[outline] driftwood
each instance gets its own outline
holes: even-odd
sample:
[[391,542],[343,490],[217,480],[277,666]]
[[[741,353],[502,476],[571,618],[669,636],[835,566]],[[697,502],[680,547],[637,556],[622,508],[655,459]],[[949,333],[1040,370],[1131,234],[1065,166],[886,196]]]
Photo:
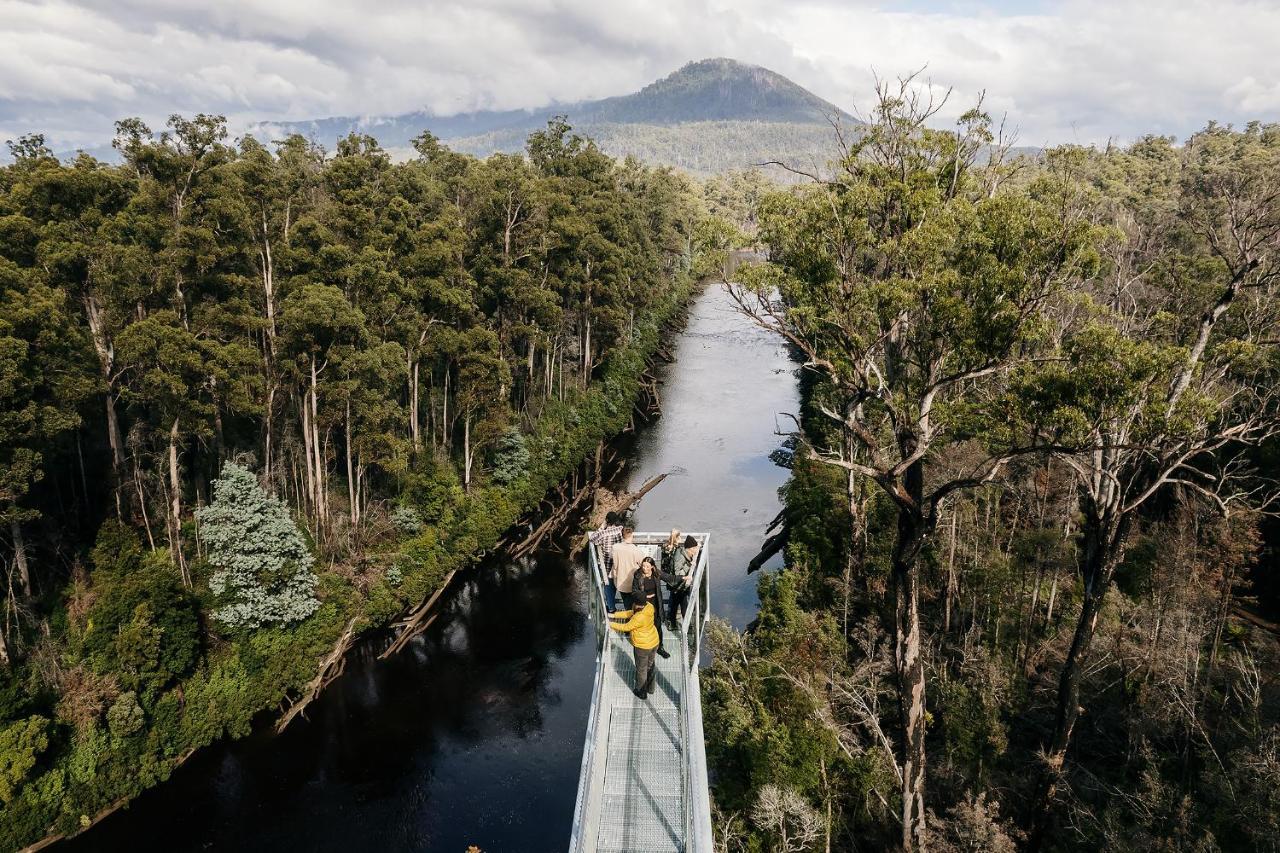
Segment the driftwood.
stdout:
[[755,572],[769,559],[784,548],[789,540],[790,529],[786,519],[786,511],[784,507],[775,517],[766,528],[766,534],[772,534],[776,529],[781,528],[776,534],[767,537],[759,553],[749,562],[747,570],[748,574]]
[[634,407],[635,412],[647,421],[657,417],[661,412],[661,400],[658,388],[659,384],[658,380],[646,373],[640,380],[640,386],[643,393],[637,397]]
[[[588,529],[597,529],[604,524],[610,513],[620,513],[629,509],[642,499],[646,494],[667,478],[668,473],[663,473],[647,480],[638,490],[631,492],[616,493],[604,487],[596,490],[593,508],[587,520]],[[585,544],[580,538],[573,546],[570,553],[571,557],[579,554]]]
[[588,486],[578,490],[571,498],[563,493],[562,489],[560,493],[564,499],[556,509],[522,541],[508,549],[509,555],[516,560],[534,551],[545,537],[561,527],[572,513],[578,509],[596,489]]
[[429,599],[411,612],[396,625],[404,629],[389,647],[379,655],[379,660],[385,659],[400,651],[411,640],[427,629],[435,620],[438,614],[433,612],[434,607],[457,573],[456,569],[447,574],[441,585]]
[[509,556],[516,560],[526,556],[538,547],[546,536],[561,528],[587,498],[596,494],[601,487],[604,471],[614,465],[617,459],[616,451],[608,450],[606,456],[606,446],[602,441],[596,448],[591,480],[578,487],[576,474],[571,482],[562,483],[556,491],[557,499],[553,501],[551,511],[536,528],[531,529],[528,535],[518,543],[504,545]]
[[274,729],[277,734],[281,733],[295,717],[302,713],[309,704],[334,680],[341,675],[345,668],[346,655],[356,640],[355,624],[357,620],[354,616],[348,623],[343,633],[329,654],[321,663],[317,675],[308,684],[304,693],[296,700],[276,723]]
[[766,539],[760,551],[748,564],[747,572],[751,573],[757,571],[772,557],[783,549],[789,540],[790,526],[784,525],[780,531]]

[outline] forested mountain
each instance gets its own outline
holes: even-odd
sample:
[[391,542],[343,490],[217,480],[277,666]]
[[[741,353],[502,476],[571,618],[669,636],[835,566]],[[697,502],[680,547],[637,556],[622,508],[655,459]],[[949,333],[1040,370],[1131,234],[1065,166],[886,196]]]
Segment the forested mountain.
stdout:
[[439,118],[423,112],[380,118],[343,117],[261,126],[251,132],[264,139],[295,132],[326,145],[351,132],[373,134],[386,148],[406,150],[414,136],[427,129],[457,150],[483,157],[491,153],[519,151],[527,134],[556,115],[565,115],[576,128],[593,138],[604,152],[617,157],[632,155],[647,163],[671,165],[700,174],[711,174],[776,159],[792,162],[826,164],[837,152],[831,121],[855,124],[853,117],[773,71],[723,58],[694,62],[632,94],[579,103],[556,104],[543,109],[524,111],[483,111]]
[[371,136],[347,135],[329,155],[298,135],[268,148],[249,136],[230,147],[222,118],[199,115],[154,133],[137,120],[119,122],[120,166],[82,157],[63,165],[33,136],[11,143],[14,164],[0,169],[0,846],[14,850],[50,832],[68,832],[169,775],[176,763],[224,734],[246,734],[254,715],[302,692],[329,651],[426,599],[452,571],[467,565],[629,419],[646,355],[657,346],[659,326],[688,296],[699,246],[700,202],[688,180],[670,170],[615,162],[558,122],[529,136],[526,155],[474,160],[423,134],[412,159],[396,164]]

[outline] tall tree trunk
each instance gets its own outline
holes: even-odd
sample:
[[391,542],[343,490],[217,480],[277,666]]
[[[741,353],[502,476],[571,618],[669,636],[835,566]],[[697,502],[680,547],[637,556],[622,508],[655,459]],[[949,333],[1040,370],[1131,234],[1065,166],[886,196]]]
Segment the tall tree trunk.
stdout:
[[471,484],[472,462],[472,452],[470,438],[471,413],[469,409],[464,416],[464,490],[469,493]]
[[133,458],[133,478],[144,528],[147,535],[150,548],[152,552],[156,551],[156,544],[147,513],[145,495],[142,484],[140,472],[135,454]]
[[311,446],[314,454],[315,476],[315,495],[318,530],[322,532],[327,526],[328,515],[327,488],[325,481],[325,461],[326,455],[323,450],[318,426],[318,375],[313,355],[310,362],[310,418],[312,434]]
[[584,388],[588,387],[590,381],[592,368],[592,326],[590,314],[589,304],[585,318],[585,331],[583,349],[582,382]]
[[99,360],[99,370],[105,385],[104,402],[109,444],[111,452],[112,474],[112,484],[116,505],[117,518],[123,514],[122,500],[124,457],[122,437],[115,405],[114,376],[114,349],[106,334],[101,309],[95,297],[89,294],[83,300],[92,341]]
[[15,562],[23,595],[29,598],[33,593],[33,588],[23,534],[20,521],[14,516],[10,521],[10,529],[15,558]]
[[410,429],[413,451],[416,455],[421,450],[420,417],[419,404],[420,396],[419,361],[416,356],[410,356],[409,382],[410,400]]
[[950,528],[950,537],[948,551],[947,584],[946,582],[944,609],[944,621],[943,632],[949,635],[951,627],[953,604],[957,591],[955,564],[955,558],[957,542],[957,530],[959,509],[958,505],[953,507]]
[[345,410],[345,430],[346,434],[345,453],[349,499],[349,515],[353,530],[358,525],[359,517],[353,461],[352,442],[352,425],[350,401],[347,400]]
[[902,846],[904,851],[922,851],[926,846],[925,777],[926,764],[925,741],[925,678],[918,605],[919,587],[918,559],[926,531],[926,521],[919,509],[923,492],[923,465],[917,461],[904,475],[904,487],[915,503],[916,508],[899,507],[897,536],[892,555],[892,572],[895,600],[895,659],[902,734],[901,754],[902,786]]
[[444,372],[441,431],[441,442],[447,455],[451,450],[451,437],[449,427],[448,407],[449,399],[449,386],[450,374],[448,361],[446,361]]
[[314,456],[312,449],[312,433],[310,419],[310,390],[304,392],[301,402],[301,422],[304,447],[304,470],[305,474],[306,502],[315,517],[318,513],[318,507],[316,497],[315,479],[313,470]]
[[1080,694],[1081,682],[1105,596],[1124,551],[1130,520],[1128,514],[1120,513],[1118,517],[1088,517],[1084,526],[1083,597],[1081,611],[1069,650],[1060,676],[1053,733],[1045,752],[1044,774],[1033,815],[1028,847],[1036,851],[1043,846],[1051,823],[1053,804],[1062,776],[1065,758],[1080,711]]
[[264,410],[264,454],[263,475],[264,481],[268,484],[272,483],[273,453],[273,440],[272,428],[274,403],[276,387],[274,382],[268,377],[266,398]]
[[169,481],[170,546],[175,564],[180,570],[184,584],[188,589],[191,585],[191,580],[187,570],[181,536],[181,488],[178,458],[178,446],[180,422],[175,416],[169,431],[168,457]]

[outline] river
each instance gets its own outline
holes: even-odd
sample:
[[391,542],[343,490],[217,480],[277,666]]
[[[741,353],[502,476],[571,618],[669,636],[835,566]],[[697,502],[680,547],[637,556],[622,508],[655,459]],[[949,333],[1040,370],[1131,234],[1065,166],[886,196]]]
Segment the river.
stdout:
[[[490,566],[466,573],[445,600],[445,611],[432,627],[391,660],[376,661],[379,645],[366,642],[352,651],[345,673],[280,737],[265,725],[246,739],[214,745],[198,754],[164,783],[56,851],[168,851],[403,850],[463,852],[472,844],[489,853],[564,850],[569,837],[595,664],[583,567],[548,549],[523,565]],[[672,349],[675,361],[661,370],[662,416],[625,444],[631,488],[664,471],[672,474],[644,499],[636,514],[638,528],[710,531],[711,611],[741,628],[756,611],[755,577],[745,572],[779,506],[777,490],[787,477],[768,457],[781,441],[775,432],[799,406],[793,364],[781,342],[739,316],[722,288],[712,286],[699,297]]]

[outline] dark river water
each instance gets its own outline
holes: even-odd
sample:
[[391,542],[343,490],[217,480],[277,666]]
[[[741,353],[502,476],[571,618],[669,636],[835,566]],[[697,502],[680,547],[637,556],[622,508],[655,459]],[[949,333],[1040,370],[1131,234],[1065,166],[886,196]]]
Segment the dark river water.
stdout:
[[[488,565],[456,578],[443,614],[429,630],[391,660],[377,662],[378,642],[366,643],[353,651],[344,674],[283,735],[273,736],[269,726],[243,740],[215,745],[194,757],[165,783],[83,835],[56,847],[57,851],[445,851],[461,853],[474,844],[487,853],[564,850],[568,843],[594,671],[593,633],[587,619],[584,567],[548,550],[524,565]],[[628,449],[631,487],[657,473],[673,474],[646,497],[637,513],[637,528],[709,531],[712,611],[741,628],[756,611],[755,577],[745,573],[779,507],[777,491],[787,474],[768,459],[781,440],[774,432],[798,406],[793,368],[782,343],[738,317],[724,291],[713,286],[700,297],[672,350],[677,361],[663,369],[662,418],[641,430]]]

